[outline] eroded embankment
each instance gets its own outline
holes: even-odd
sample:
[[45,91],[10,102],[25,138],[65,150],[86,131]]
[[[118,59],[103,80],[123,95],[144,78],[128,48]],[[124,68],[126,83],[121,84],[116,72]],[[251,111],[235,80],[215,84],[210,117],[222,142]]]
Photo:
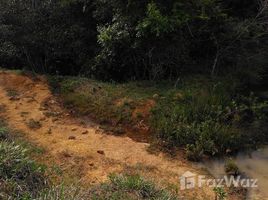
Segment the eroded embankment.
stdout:
[[[23,132],[26,139],[44,148],[46,152],[43,159],[39,159],[48,164],[55,163],[65,171],[73,172],[81,182],[87,184],[95,184],[104,181],[110,173],[114,173],[129,172],[138,173],[163,185],[172,185],[179,188],[179,178],[184,172],[189,171],[198,174],[205,173],[193,166],[182,158],[178,157],[174,158],[170,158],[160,153],[159,155],[151,154],[147,151],[149,144],[136,142],[127,137],[119,137],[104,134],[97,124],[91,123],[86,123],[79,119],[74,119],[60,106],[52,95],[44,78],[39,77],[36,81],[28,77],[6,72],[0,72],[0,104],[5,108],[4,117],[7,121],[10,127],[14,128]],[[178,191],[179,195],[188,199],[214,199],[215,195],[211,188],[202,188],[189,191]],[[234,199],[234,197],[229,198]]]

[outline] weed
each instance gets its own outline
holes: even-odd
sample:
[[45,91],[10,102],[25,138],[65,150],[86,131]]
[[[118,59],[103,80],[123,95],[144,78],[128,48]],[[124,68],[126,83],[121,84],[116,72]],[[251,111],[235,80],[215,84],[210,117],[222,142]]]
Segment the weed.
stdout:
[[110,178],[110,183],[106,183],[101,186],[101,187],[93,189],[91,193],[91,196],[93,200],[112,199],[117,200],[134,199],[132,200],[147,199],[151,199],[172,200],[176,200],[177,198],[173,195],[165,190],[157,188],[152,182],[148,181],[147,181],[139,176],[131,175],[133,176],[123,175],[111,175]]
[[17,97],[19,94],[16,90],[12,89],[6,89],[7,95],[9,97]]
[[225,200],[227,196],[227,195],[223,188],[219,187],[217,187],[213,189],[215,193],[216,197],[215,199],[218,200]]
[[33,119],[31,119],[27,122],[27,126],[31,129],[39,129],[43,126],[42,125],[40,122]]
[[8,137],[8,129],[4,127],[0,127],[0,142],[2,140],[6,140]]
[[227,159],[225,163],[224,169],[225,167],[225,172],[229,175],[236,176],[240,174],[239,169],[235,162],[233,162],[235,161],[231,159]]

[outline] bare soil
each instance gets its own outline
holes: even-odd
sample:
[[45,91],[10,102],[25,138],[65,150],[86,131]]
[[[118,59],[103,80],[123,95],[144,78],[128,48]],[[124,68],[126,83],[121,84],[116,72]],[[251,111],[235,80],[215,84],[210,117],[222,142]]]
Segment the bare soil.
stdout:
[[[73,118],[62,106],[51,93],[48,85],[44,77],[33,78],[3,71],[5,72],[0,72],[0,105],[6,107],[3,116],[7,121],[10,127],[22,131],[26,140],[45,149],[44,157],[39,159],[46,164],[54,163],[61,167],[64,173],[71,173],[76,176],[83,185],[97,184],[107,180],[107,176],[112,173],[122,173],[127,172],[134,173],[138,173],[154,181],[163,186],[171,186],[178,189],[178,195],[183,199],[203,199],[214,200],[215,196],[212,188],[203,188],[187,191],[180,191],[179,178],[184,172],[189,171],[198,174],[208,173],[185,160],[181,154],[172,158],[162,153],[156,154],[152,154],[147,151],[149,144],[136,141],[126,136],[117,136],[104,134],[99,125],[92,122],[77,118]],[[8,90],[13,90],[17,92],[16,98],[12,98],[6,94]],[[29,127],[28,122],[32,120],[41,124],[35,128]],[[236,199],[233,195],[230,199]]]

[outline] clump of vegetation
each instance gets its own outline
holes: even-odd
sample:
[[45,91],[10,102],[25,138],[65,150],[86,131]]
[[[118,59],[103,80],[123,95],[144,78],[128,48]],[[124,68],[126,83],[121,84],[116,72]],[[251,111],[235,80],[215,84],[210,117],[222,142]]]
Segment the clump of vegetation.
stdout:
[[43,126],[42,125],[40,122],[33,119],[31,119],[27,122],[27,126],[31,129],[39,129]]
[[225,167],[225,172],[229,175],[236,176],[240,174],[240,173],[239,169],[234,160],[230,159],[227,159],[225,163],[224,169]]
[[216,197],[215,196],[215,200],[225,200],[227,196],[226,192],[224,190],[222,187],[217,187],[213,189],[215,193]]
[[[67,77],[49,77],[50,84],[53,91],[60,94],[63,99],[66,106],[74,110],[81,115],[88,115],[95,119],[99,122],[117,126],[123,124],[133,125],[142,120],[149,120],[145,118],[140,114],[137,114],[137,116],[133,117],[134,112],[137,108],[144,107],[149,110],[151,109],[146,107],[145,102],[159,90],[152,85],[146,82],[133,82],[124,84],[106,83],[83,78]],[[145,86],[147,90],[143,90]]]
[[155,184],[140,177],[136,175],[110,175],[109,179],[110,180],[100,185],[94,186],[89,189],[80,188],[76,186],[67,186],[61,185],[48,188],[42,191],[37,199],[40,200],[47,199],[45,200],[66,199],[78,200],[82,199],[103,200],[124,200],[128,199],[135,200],[140,200],[144,199],[149,200],[153,199],[170,200],[177,200],[178,198],[174,195],[163,189],[159,189]]
[[44,170],[42,166],[37,164],[29,158],[29,151],[22,145],[7,139],[12,137],[9,136],[10,133],[8,129],[2,126],[0,129],[0,190],[0,197],[4,199],[28,199],[37,195],[41,189],[44,189],[47,185],[47,180],[44,174]]
[[157,133],[160,138],[168,142],[170,147],[186,146],[186,152],[188,157],[192,160],[197,160],[201,159],[203,155],[207,155],[212,156],[230,154],[246,148],[254,148],[259,144],[268,141],[268,137],[264,133],[268,122],[267,117],[267,113],[268,103],[255,97],[253,93],[245,94],[239,92],[238,88],[231,85],[228,80],[216,81],[208,79],[198,79],[183,82],[178,90],[183,98],[174,98],[177,91],[170,91],[166,99],[159,99],[152,112],[151,126]]
[[6,140],[8,137],[8,132],[7,128],[3,127],[0,127],[0,140]]
[[91,191],[91,199],[96,200],[113,199],[120,200],[131,199],[135,200],[146,199],[153,199],[170,200],[174,200],[178,199],[175,196],[168,192],[162,189],[157,188],[152,182],[147,181],[139,176],[131,176],[125,175],[127,176],[119,175],[111,175],[110,178],[110,182],[104,184],[99,187],[95,188]]
[[21,146],[14,143],[0,142],[0,167],[1,175],[0,182],[4,182],[1,186],[1,195],[7,198],[26,198],[32,195],[36,195],[40,190],[42,188],[46,185],[46,181],[41,167],[34,162],[28,158],[26,149]]
[[12,89],[7,89],[6,92],[7,92],[7,96],[12,98],[13,96],[13,98],[18,96],[19,94],[16,90]]

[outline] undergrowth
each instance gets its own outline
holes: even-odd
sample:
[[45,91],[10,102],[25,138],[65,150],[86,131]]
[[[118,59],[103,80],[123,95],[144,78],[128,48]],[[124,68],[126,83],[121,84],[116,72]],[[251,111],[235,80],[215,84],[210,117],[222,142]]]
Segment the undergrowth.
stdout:
[[167,141],[170,147],[185,146],[187,157],[192,160],[197,160],[201,159],[203,155],[208,155],[213,156],[229,154],[248,148],[256,148],[257,144],[262,144],[268,142],[267,131],[267,117],[268,105],[267,101],[258,99],[252,92],[248,94],[240,92],[238,87],[225,80],[220,81],[199,79],[183,82],[177,92],[171,92],[167,98],[159,100],[152,112],[152,126],[157,133],[159,137]]
[[23,200],[35,198],[41,190],[47,187],[48,181],[45,175],[44,170],[44,166],[38,164],[30,158],[31,150],[27,149],[25,144],[14,140],[14,139],[10,134],[10,130],[5,127],[1,126],[0,129],[0,199],[23,199]]

